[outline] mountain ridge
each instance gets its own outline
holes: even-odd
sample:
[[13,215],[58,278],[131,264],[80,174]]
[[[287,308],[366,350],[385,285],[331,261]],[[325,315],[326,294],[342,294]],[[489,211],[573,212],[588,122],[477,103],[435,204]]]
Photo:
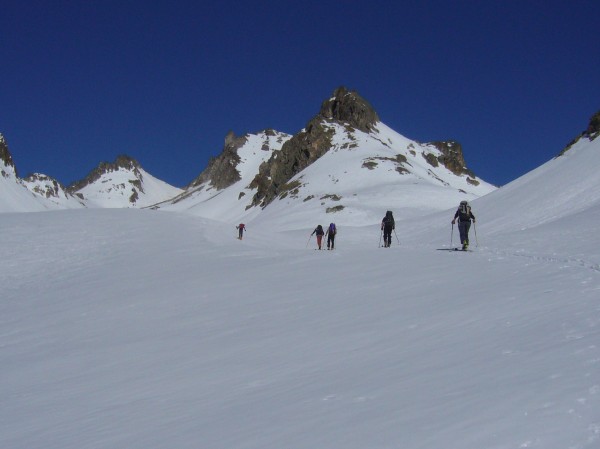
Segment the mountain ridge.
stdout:
[[[4,137],[0,134],[0,168],[5,179],[27,189],[36,199],[31,210],[45,210],[87,207],[146,207],[183,210],[216,219],[234,220],[255,218],[260,212],[273,203],[301,198],[303,203],[320,202],[321,208],[312,208],[314,214],[320,209],[328,213],[340,212],[349,207],[339,201],[348,201],[348,185],[342,193],[334,185],[349,184],[342,180],[358,166],[373,172],[372,178],[380,178],[380,188],[395,191],[391,203],[401,206],[408,194],[420,196],[409,184],[428,182],[454,190],[454,195],[443,194],[444,201],[433,200],[436,208],[447,208],[461,195],[471,199],[487,194],[495,188],[477,177],[467,166],[461,144],[453,140],[423,143],[408,139],[386,126],[370,103],[354,91],[341,86],[336,89],[330,97],[323,101],[317,113],[300,131],[293,135],[270,129],[238,136],[231,132],[226,135],[222,152],[211,158],[200,174],[182,189],[175,188],[145,172],[138,161],[126,155],[118,156],[114,163],[102,162],[84,178],[66,187],[52,177],[38,173],[20,178]],[[561,155],[580,139],[586,137],[594,139],[600,134],[600,111],[592,117],[586,130],[562,151]],[[338,155],[337,160],[328,160],[330,166],[312,170],[319,178],[308,179],[305,171],[327,155]],[[16,207],[3,207],[0,211],[29,210],[27,205]],[[431,191],[420,199],[425,203],[440,193]],[[347,170],[334,174],[336,167],[349,163]],[[329,184],[329,188],[313,191],[316,184]],[[357,161],[349,162],[351,152],[356,156]],[[390,178],[389,171],[399,174],[397,178]],[[403,184],[406,192],[399,191]]]

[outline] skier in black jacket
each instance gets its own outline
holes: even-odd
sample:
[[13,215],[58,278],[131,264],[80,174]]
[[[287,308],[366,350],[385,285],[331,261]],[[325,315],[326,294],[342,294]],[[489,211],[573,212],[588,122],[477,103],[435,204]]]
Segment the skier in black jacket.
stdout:
[[382,221],[381,226],[381,230],[383,231],[384,247],[390,247],[391,243],[391,238],[392,232],[395,228],[395,222],[391,211],[387,211],[385,216]]
[[472,212],[470,206],[467,201],[462,200],[456,212],[452,221],[452,224],[455,224],[458,218],[458,227],[462,246],[462,250],[467,250],[469,245],[469,239],[468,235],[471,224],[471,219],[475,224],[475,217]]

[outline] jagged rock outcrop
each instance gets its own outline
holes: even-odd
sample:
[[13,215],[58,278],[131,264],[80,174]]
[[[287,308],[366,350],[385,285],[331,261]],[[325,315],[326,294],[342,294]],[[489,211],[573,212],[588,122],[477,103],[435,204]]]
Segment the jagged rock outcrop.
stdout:
[[323,102],[319,114],[309,121],[304,130],[295,135],[283,145],[280,151],[276,153],[266,162],[262,164],[256,176],[249,187],[258,189],[252,200],[252,206],[258,206],[265,207],[286,187],[286,183],[294,176],[323,155],[331,148],[331,140],[334,132],[327,124],[333,122],[366,132],[373,130],[379,119],[377,114],[368,102],[357,93],[353,91],[348,91],[345,87],[341,87],[336,90],[331,98]]
[[15,177],[17,176],[16,168],[11,155],[9,151],[7,142],[2,134],[0,134],[0,161],[3,163],[0,167],[0,173],[3,177],[7,177],[9,174],[6,169],[10,170]]
[[121,169],[130,170],[138,179],[131,181],[134,186],[141,190],[142,190],[141,182],[143,177],[140,171],[140,164],[134,159],[126,155],[121,155],[116,158],[115,162],[102,162],[83,179],[68,186],[66,191],[74,196],[78,191],[91,184],[97,181],[104,175]]
[[355,128],[365,132],[369,132],[373,130],[375,125],[379,120],[377,113],[370,104],[355,91],[349,91],[343,86],[335,90],[331,98],[323,102],[320,112],[318,117],[328,120],[331,120],[342,123],[346,123]]
[[600,134],[600,110],[591,117],[588,127],[584,133],[584,136],[592,140],[596,139]]
[[63,198],[67,197],[66,190],[63,185],[53,178],[43,174],[36,173],[30,175],[23,179],[23,181],[31,191],[47,199],[55,198]]
[[582,138],[586,138],[592,141],[597,138],[600,134],[600,110],[591,117],[588,126],[586,130],[584,131],[572,141],[561,151],[557,157],[561,156],[565,153],[576,143]]
[[[240,180],[240,174],[236,168],[240,160],[237,150],[243,146],[247,141],[247,135],[238,137],[231,130],[226,136],[222,153],[216,157],[212,157],[209,161],[206,169],[195,179],[190,184],[187,189],[195,187],[205,183],[208,183],[216,189],[220,190],[225,188]],[[273,131],[265,130],[266,135],[270,132],[274,133]]]
[[466,168],[466,163],[464,159],[461,143],[451,140],[449,141],[440,141],[430,142],[427,144],[433,146],[442,153],[442,156],[437,157],[437,161],[457,176],[466,175],[473,177],[476,177],[470,170]]

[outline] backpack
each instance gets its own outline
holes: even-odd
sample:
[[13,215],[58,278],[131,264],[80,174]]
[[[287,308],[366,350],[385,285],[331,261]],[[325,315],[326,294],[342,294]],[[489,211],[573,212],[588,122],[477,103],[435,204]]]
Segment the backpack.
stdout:
[[467,201],[462,201],[460,204],[458,209],[460,222],[461,221],[470,221],[471,212],[471,208]]
[[393,216],[392,211],[387,211],[385,216],[383,220],[383,222],[386,227],[390,227],[395,226],[395,224]]
[[324,233],[323,229],[321,225],[318,225],[316,229],[316,235],[323,235]]
[[329,228],[329,235],[335,235],[336,233],[336,227],[335,223],[330,223]]

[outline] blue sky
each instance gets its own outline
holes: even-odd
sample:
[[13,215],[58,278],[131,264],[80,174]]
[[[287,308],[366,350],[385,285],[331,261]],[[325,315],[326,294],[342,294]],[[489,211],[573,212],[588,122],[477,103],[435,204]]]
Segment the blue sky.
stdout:
[[600,2],[595,1],[345,1],[287,1],[233,2],[110,0],[78,1],[2,0],[0,18],[0,132],[5,136],[20,176],[39,171],[67,184],[81,179],[102,161],[113,161],[119,153],[135,157],[149,173],[180,188],[190,182],[205,168],[209,158],[220,154],[228,130],[240,134],[271,128],[292,134],[298,132],[319,110],[321,103],[340,85],[357,91],[372,104],[383,122],[406,137],[420,141],[454,139],[462,143],[468,167],[485,180],[501,186],[550,159],[585,128],[592,114],[600,110],[600,60],[598,53]]

